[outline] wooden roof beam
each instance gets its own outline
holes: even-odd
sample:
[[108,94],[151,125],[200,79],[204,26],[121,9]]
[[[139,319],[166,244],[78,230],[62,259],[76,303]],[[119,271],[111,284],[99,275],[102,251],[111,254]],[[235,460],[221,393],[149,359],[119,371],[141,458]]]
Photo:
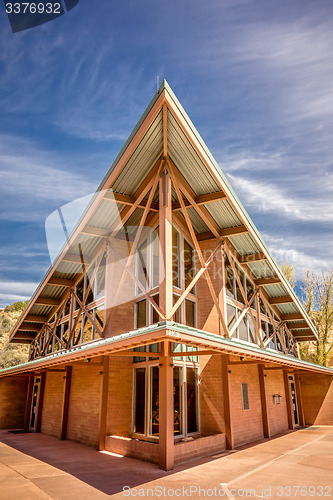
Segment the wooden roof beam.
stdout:
[[86,265],[91,263],[91,258],[87,256],[80,257],[82,256],[79,255],[71,254],[67,253],[63,258],[62,260],[65,262],[75,263],[80,264],[84,263]]
[[288,328],[291,330],[302,330],[307,329],[308,325],[305,321],[300,321],[302,322],[295,322],[287,323]]
[[263,254],[265,253],[259,252],[261,253],[257,253],[240,256],[239,259],[240,264],[244,264],[261,261],[266,259],[266,256]]
[[[300,313],[292,313],[290,314],[285,314],[281,315],[281,320],[284,321],[288,322],[291,320],[303,320],[304,318],[302,314]],[[291,330],[292,328],[292,326],[290,325],[288,325]]]
[[308,328],[303,330],[297,331],[294,334],[295,338],[298,339],[305,337],[308,337],[312,332],[313,331]]
[[44,316],[36,315],[29,314],[23,319],[27,322],[38,323],[46,323],[47,321],[47,316]]
[[269,285],[277,284],[281,283],[281,280],[277,277],[270,277],[266,278],[260,278],[255,280],[255,284],[258,286]]
[[269,299],[269,302],[272,304],[278,304],[293,303],[293,300],[291,296],[281,296],[279,297],[273,297]]
[[11,340],[11,344],[30,344],[33,339],[34,338],[30,339],[26,339],[16,338],[16,337]]
[[67,287],[71,287],[74,286],[75,282],[74,280],[59,278],[55,277],[51,277],[46,284],[51,285]]
[[15,339],[27,340],[31,340],[30,341],[34,339],[36,335],[35,335],[31,332],[25,331],[27,332],[19,331],[18,331],[15,337]]
[[220,231],[220,235],[224,237],[227,237],[239,235],[248,233],[249,231],[245,225],[243,223],[242,225],[236,226],[229,228],[221,229]]
[[57,299],[48,298],[44,297],[38,297],[35,302],[37,304],[51,306],[55,306],[60,305],[60,301]]
[[[131,206],[136,202],[136,197],[110,191],[107,191],[104,196],[104,199],[108,201],[119,202],[119,203]],[[154,211],[158,211],[160,205],[156,202],[152,202],[150,208],[150,210]],[[147,200],[143,199],[138,205],[138,208],[145,208],[147,204]]]
[[81,232],[86,235],[93,236],[93,237],[108,238],[110,235],[110,231],[98,227],[94,227],[88,225],[84,227]]
[[[217,191],[219,192],[215,192],[195,197],[194,198],[195,203],[198,205],[202,205],[226,199],[227,197],[223,191]],[[172,203],[172,209],[173,211],[177,211],[181,210],[181,207],[180,202],[176,202]],[[190,202],[188,200],[184,200],[185,207],[186,206],[191,206]]]
[[[249,232],[245,225],[239,225],[241,226],[236,226],[231,228],[221,229],[219,229],[219,232],[220,236],[225,237],[235,236],[237,235],[244,234]],[[214,234],[210,231],[206,232],[197,234],[197,237],[198,241],[201,241],[209,239],[213,239],[215,238]]]
[[33,332],[37,333],[40,329],[40,325],[36,326],[30,324],[22,323],[18,329],[18,332],[23,331],[29,332]]

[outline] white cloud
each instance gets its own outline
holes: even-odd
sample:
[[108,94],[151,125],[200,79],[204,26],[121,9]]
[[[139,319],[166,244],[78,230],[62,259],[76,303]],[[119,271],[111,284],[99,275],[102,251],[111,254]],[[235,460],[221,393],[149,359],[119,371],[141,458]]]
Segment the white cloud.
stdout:
[[317,252],[318,246],[318,240],[313,241],[311,238],[304,236],[295,234],[294,237],[283,238],[276,235],[265,232],[263,236],[270,249],[271,252],[276,261],[282,264],[285,262],[292,264],[296,272],[297,279],[302,280],[307,270],[312,270],[316,272],[327,272],[333,265],[333,257],[331,260],[327,254],[323,257]]
[[89,173],[78,173],[77,164],[80,160],[72,157],[61,158],[57,152],[44,150],[36,143],[20,137],[0,135],[0,175],[1,179],[0,194],[3,201],[0,215],[0,219],[25,221],[42,219],[50,213],[50,208],[88,193],[93,192],[96,187],[97,179],[89,180]]
[[[232,184],[241,192],[244,204],[255,208],[256,211],[270,213],[284,214],[288,219],[304,221],[312,221],[333,222],[333,204],[331,198],[321,198],[311,199],[306,196],[304,198],[296,197],[294,192],[289,194],[279,187],[272,184],[265,179],[259,180],[251,180],[244,177],[228,174]],[[308,186],[308,190],[311,191],[311,186]]]

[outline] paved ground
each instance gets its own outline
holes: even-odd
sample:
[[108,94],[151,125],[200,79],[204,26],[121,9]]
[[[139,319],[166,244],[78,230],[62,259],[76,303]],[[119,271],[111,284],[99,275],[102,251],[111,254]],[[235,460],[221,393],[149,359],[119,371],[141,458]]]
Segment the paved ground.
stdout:
[[[60,440],[40,434],[13,434],[7,431],[0,431],[0,500],[27,500],[54,499],[65,500],[105,499],[110,497],[114,499],[142,497],[149,498],[264,498],[268,499],[287,498],[333,498],[333,427],[321,426],[304,429],[283,435],[269,441],[265,440],[255,445],[240,448],[235,451],[211,457],[207,460],[190,462],[168,473],[161,471],[154,465],[131,459],[100,452],[76,443]],[[133,489],[123,491],[124,485]]]

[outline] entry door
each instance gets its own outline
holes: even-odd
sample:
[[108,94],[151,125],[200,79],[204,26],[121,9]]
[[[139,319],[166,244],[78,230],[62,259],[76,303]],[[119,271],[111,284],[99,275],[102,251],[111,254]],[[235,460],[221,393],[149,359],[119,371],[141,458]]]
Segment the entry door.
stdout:
[[294,426],[299,426],[299,420],[297,402],[295,383],[293,376],[290,376],[289,379],[291,398],[292,409],[294,424]]
[[34,431],[36,427],[37,413],[38,403],[40,388],[40,379],[39,377],[34,379],[34,383],[33,390],[31,407],[30,420],[29,429],[33,431]]

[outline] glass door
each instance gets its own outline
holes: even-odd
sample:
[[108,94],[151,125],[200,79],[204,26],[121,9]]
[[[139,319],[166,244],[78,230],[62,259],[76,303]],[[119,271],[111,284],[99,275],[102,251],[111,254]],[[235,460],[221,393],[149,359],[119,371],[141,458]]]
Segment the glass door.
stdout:
[[39,396],[40,383],[40,379],[39,377],[34,379],[33,393],[32,395],[31,410],[30,417],[29,430],[35,431],[36,427],[37,415],[38,402]]
[[298,413],[297,400],[295,384],[294,377],[290,375],[289,379],[291,398],[292,410],[294,423],[294,427],[299,426],[299,418]]

